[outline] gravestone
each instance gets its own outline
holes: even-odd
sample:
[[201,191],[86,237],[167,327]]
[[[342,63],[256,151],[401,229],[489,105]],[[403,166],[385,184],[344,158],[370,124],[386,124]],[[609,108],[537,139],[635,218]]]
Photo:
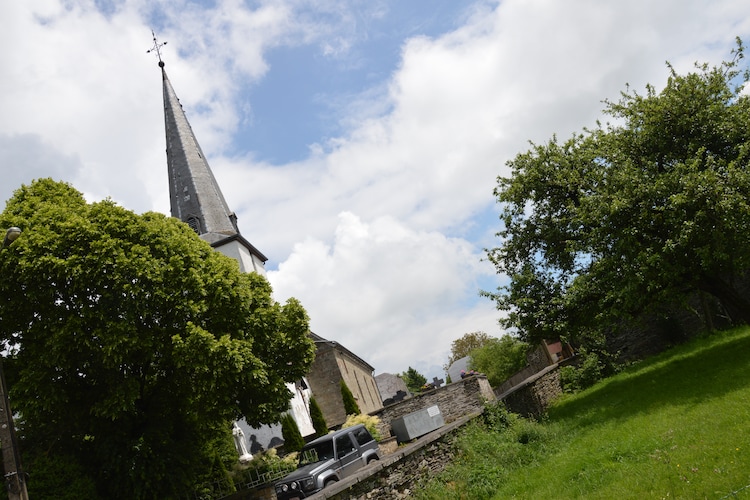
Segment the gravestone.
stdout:
[[391,428],[400,443],[404,443],[433,431],[444,425],[444,420],[441,412],[437,404],[428,408],[411,413],[395,419],[391,421]]

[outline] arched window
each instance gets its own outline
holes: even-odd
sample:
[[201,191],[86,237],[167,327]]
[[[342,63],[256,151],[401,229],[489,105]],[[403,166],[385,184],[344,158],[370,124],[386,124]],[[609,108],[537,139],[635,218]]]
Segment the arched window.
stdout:
[[200,235],[201,233],[201,228],[200,219],[197,217],[192,215],[187,218],[186,222],[196,233]]

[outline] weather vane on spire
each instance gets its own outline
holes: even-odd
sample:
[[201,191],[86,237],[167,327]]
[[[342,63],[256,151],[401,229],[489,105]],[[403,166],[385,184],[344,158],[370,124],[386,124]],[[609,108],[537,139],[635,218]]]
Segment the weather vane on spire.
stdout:
[[155,51],[159,61],[158,65],[163,68],[165,64],[162,60],[161,55],[160,48],[167,44],[166,42],[159,43],[155,34],[152,29],[152,33],[154,45],[151,49],[147,50],[147,54]]

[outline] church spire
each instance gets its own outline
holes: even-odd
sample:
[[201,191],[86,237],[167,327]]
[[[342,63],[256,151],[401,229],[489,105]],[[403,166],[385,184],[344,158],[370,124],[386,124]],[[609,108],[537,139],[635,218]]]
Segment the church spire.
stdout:
[[187,223],[202,237],[212,243],[231,235],[239,234],[234,213],[230,211],[227,204],[189,123],[165,71],[162,65],[162,71],[168,168],[171,208],[172,215]]
[[[171,215],[190,225],[203,239],[222,252],[237,259],[242,270],[247,272],[256,271],[264,274],[263,263],[268,259],[241,236],[236,221],[236,215],[230,210],[197,140],[165,71],[160,49],[166,42],[158,43],[154,34],[154,45],[148,52],[156,52],[162,74],[167,158],[171,211]],[[231,247],[223,248],[224,244]],[[238,246],[243,248],[230,248]]]

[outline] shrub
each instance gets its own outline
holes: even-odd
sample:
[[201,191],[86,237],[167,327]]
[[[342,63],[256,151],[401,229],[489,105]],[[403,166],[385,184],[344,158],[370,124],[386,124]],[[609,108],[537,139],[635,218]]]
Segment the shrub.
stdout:
[[73,457],[61,455],[56,456],[42,455],[28,457],[27,468],[34,480],[28,481],[28,490],[30,498],[54,498],[64,500],[77,500],[83,498],[94,500],[100,498],[96,491],[94,480],[86,474],[85,468],[76,462]]
[[305,443],[295,420],[290,414],[286,413],[281,418],[282,436],[284,440],[284,448],[287,453],[293,452],[301,450]]
[[600,380],[617,372],[618,370],[614,362],[614,356],[604,351],[598,350],[589,350],[585,348],[581,348],[578,353],[579,362],[577,367],[571,366],[565,366],[560,368],[560,382],[562,387],[565,392],[576,392],[587,388],[593,385]]
[[381,441],[381,436],[378,427],[380,420],[378,417],[364,414],[358,414],[356,415],[349,415],[342,427],[343,428],[351,427],[358,424],[364,424],[367,429],[376,441]]
[[253,460],[245,464],[236,462],[230,474],[235,484],[239,484],[251,482],[270,472],[276,473],[278,477],[297,469],[298,453],[294,452],[288,454],[283,457],[279,457],[275,448],[270,449],[254,455]]
[[500,432],[510,427],[517,421],[518,417],[516,414],[510,412],[502,401],[497,401],[495,402],[489,402],[484,404],[484,411],[482,415],[484,424],[485,424],[489,431]]
[[324,416],[322,411],[320,407],[316,402],[315,398],[310,398],[310,414],[312,422],[314,428],[316,433],[316,437],[322,436],[327,434],[329,430]]
[[346,415],[356,415],[361,413],[360,409],[351,391],[346,384],[342,378],[340,383],[340,387],[343,401],[344,408]]
[[398,375],[404,382],[406,384],[408,391],[414,394],[421,392],[422,388],[427,381],[425,377],[415,369],[410,366],[406,371]]

